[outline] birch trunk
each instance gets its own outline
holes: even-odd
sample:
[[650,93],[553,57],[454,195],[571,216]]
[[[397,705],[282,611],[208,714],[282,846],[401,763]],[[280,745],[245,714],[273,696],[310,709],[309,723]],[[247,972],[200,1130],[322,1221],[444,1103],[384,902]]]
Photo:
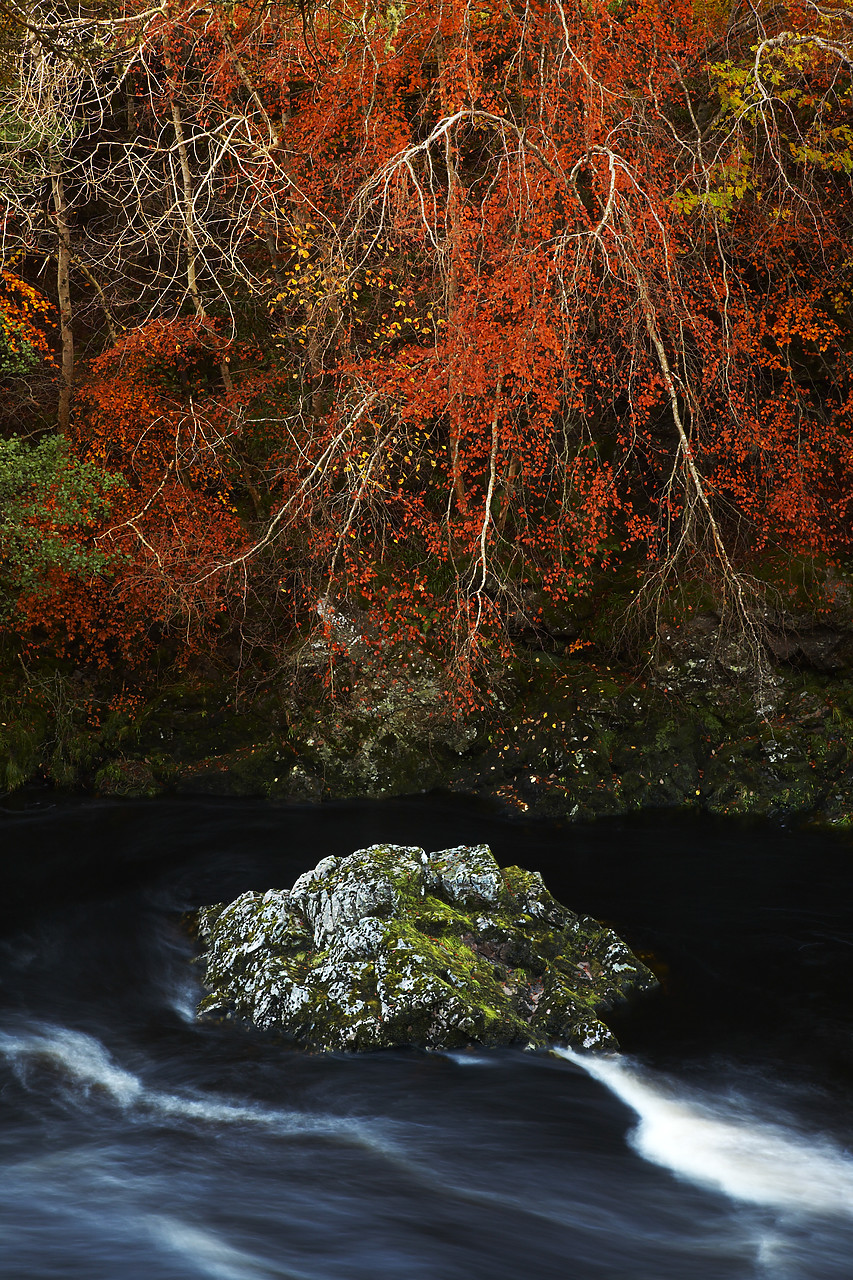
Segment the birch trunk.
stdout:
[[70,413],[74,374],[74,343],[72,301],[70,287],[71,238],[66,197],[61,167],[56,153],[52,151],[50,160],[51,174],[51,188],[57,238],[56,260],[57,266],[57,289],[60,323],[61,355],[61,380],[57,413],[58,428],[62,434],[67,434],[70,426]]

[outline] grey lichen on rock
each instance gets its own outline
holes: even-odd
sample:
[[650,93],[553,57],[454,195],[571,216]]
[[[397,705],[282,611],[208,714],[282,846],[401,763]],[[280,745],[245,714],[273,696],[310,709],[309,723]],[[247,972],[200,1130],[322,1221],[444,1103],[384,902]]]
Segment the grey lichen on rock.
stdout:
[[296,1044],[318,1050],[358,1051],[410,1045],[434,1049],[461,1047],[469,1044],[545,1046],[553,1042],[597,1049],[614,1049],[616,1040],[599,1016],[633,992],[651,989],[657,980],[611,929],[562,907],[546,889],[540,874],[514,867],[500,868],[486,845],[465,846],[428,854],[419,847],[375,845],[344,858],[327,856],[286,891],[246,892],[231,903],[200,908],[197,919],[208,993],[198,1006],[201,1019],[233,1019],[281,1033]]

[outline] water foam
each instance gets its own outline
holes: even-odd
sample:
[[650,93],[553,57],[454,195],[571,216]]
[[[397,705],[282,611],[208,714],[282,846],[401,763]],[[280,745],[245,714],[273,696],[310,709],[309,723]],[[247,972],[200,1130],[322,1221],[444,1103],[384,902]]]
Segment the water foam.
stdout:
[[773,1125],[726,1112],[723,1105],[695,1096],[678,1096],[673,1086],[641,1074],[620,1057],[593,1057],[562,1049],[555,1051],[599,1081],[636,1113],[640,1120],[629,1138],[634,1149],[648,1161],[666,1167],[678,1176],[741,1201],[799,1213],[853,1216],[853,1160],[835,1145],[824,1139],[806,1140]]
[[138,1102],[143,1092],[143,1086],[139,1078],[117,1066],[105,1048],[98,1040],[83,1033],[47,1024],[32,1031],[16,1035],[0,1032],[0,1054],[19,1068],[32,1059],[51,1061],[62,1068],[70,1079],[88,1091],[94,1088],[102,1091],[121,1107],[126,1108]]
[[116,1064],[103,1043],[87,1034],[51,1024],[41,1024],[36,1029],[16,1034],[0,1033],[0,1055],[15,1066],[23,1083],[27,1083],[25,1071],[27,1063],[40,1060],[48,1062],[63,1072],[70,1083],[77,1086],[87,1099],[95,1092],[100,1092],[124,1110],[132,1108],[172,1119],[223,1125],[249,1125],[259,1127],[278,1137],[317,1136],[364,1147],[381,1156],[400,1164],[411,1164],[405,1152],[380,1132],[380,1122],[293,1110],[268,1108],[258,1104],[238,1102],[215,1096],[188,1096],[147,1088],[139,1077],[128,1072]]
[[190,979],[183,982],[175,982],[171,989],[167,994],[167,1003],[181,1021],[191,1026],[195,1026],[197,1022],[197,1008],[200,995],[198,987]]
[[229,1245],[214,1232],[188,1224],[176,1218],[160,1215],[150,1217],[149,1224],[156,1238],[172,1250],[187,1257],[194,1269],[215,1280],[269,1280],[273,1277],[279,1277],[283,1280],[311,1280],[307,1273],[290,1269]]
[[[388,1121],[273,1108],[214,1095],[188,1095],[147,1088],[140,1079],[116,1065],[103,1043],[87,1034],[48,1024],[40,1024],[37,1029],[14,1035],[0,1033],[0,1054],[19,1066],[34,1059],[50,1061],[89,1100],[97,1090],[122,1108],[142,1117],[194,1125],[257,1127],[276,1139],[293,1139],[317,1137],[361,1148],[391,1164],[412,1181],[445,1195],[451,1193],[469,1202],[516,1209],[548,1221],[563,1221],[563,1211],[493,1189],[457,1184],[449,1172],[439,1174],[434,1166],[440,1155],[434,1150],[424,1159],[423,1134],[418,1126],[418,1154],[412,1150],[412,1134],[404,1134],[408,1141],[399,1140],[401,1126]],[[458,1055],[466,1065],[494,1065],[494,1060],[484,1056]],[[225,1270],[232,1264],[222,1261]]]

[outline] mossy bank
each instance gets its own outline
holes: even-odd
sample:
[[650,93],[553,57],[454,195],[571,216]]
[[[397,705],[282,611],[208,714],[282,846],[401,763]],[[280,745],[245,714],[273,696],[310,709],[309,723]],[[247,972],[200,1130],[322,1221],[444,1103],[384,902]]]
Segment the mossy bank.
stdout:
[[735,672],[675,666],[643,676],[612,661],[589,661],[576,654],[520,650],[515,666],[484,708],[453,713],[431,674],[398,670],[380,687],[375,678],[334,702],[320,692],[296,697],[286,684],[249,699],[225,682],[208,678],[165,683],[134,699],[98,700],[84,679],[57,669],[28,684],[7,681],[0,725],[0,778],[5,789],[40,782],[117,797],[171,793],[261,796],[290,802],[392,796],[442,788],[494,798],[512,810],[579,820],[649,808],[691,806],[722,814],[749,814],[846,826],[853,822],[853,675],[777,666],[761,691]]

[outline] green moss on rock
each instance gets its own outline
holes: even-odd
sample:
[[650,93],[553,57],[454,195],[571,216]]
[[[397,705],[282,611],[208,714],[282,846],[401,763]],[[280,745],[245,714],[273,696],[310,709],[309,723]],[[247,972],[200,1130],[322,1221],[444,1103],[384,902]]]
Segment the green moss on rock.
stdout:
[[429,854],[419,847],[376,845],[343,858],[325,858],[288,891],[246,892],[233,902],[202,908],[197,915],[208,994],[199,1005],[199,1018],[234,1019],[279,1032],[300,1045],[321,1050],[363,1050],[408,1045],[437,1049],[476,1043],[487,1045],[568,1043],[587,1048],[613,1048],[616,1041],[598,1015],[633,992],[655,986],[655,979],[612,930],[566,909],[553,898],[538,875],[515,867],[500,869],[487,846],[465,846]]

